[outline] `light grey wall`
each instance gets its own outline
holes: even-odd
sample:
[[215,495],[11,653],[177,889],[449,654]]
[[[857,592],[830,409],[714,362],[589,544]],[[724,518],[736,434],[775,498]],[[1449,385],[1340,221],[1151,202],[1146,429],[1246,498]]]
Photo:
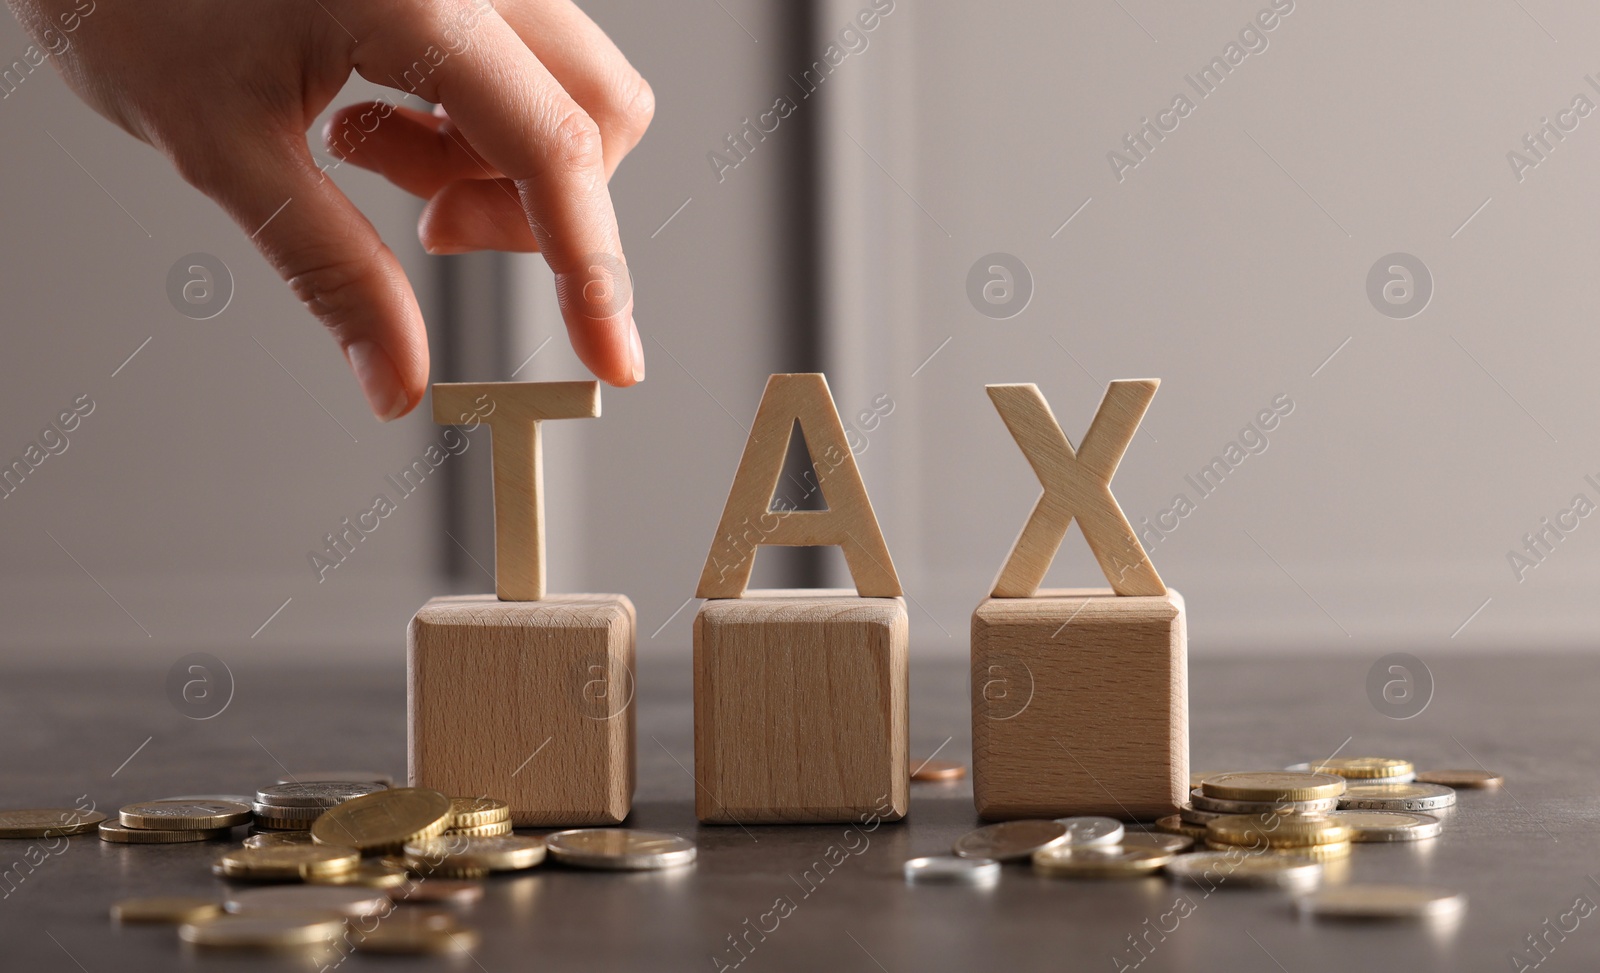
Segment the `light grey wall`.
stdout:
[[[1038,488],[981,390],[986,381],[1038,381],[1074,439],[1087,425],[1106,379],[1155,375],[1165,383],[1115,482],[1132,519],[1152,517],[1275,396],[1288,394],[1296,410],[1151,555],[1165,579],[1188,596],[1195,651],[1587,646],[1600,567],[1588,519],[1519,584],[1505,554],[1580,492],[1599,503],[1600,441],[1592,430],[1596,227],[1600,116],[1590,116],[1519,183],[1505,157],[1530,132],[1600,80],[1600,12],[1576,3],[1316,3],[1304,0],[1144,162],[1118,182],[1105,156],[1228,45],[1267,2],[978,5],[895,0],[894,9],[800,109],[825,120],[829,377],[847,416],[885,392],[897,403],[860,460],[904,582],[920,651],[965,651],[968,616],[998,567]],[[407,501],[326,583],[316,583],[305,554],[438,433],[425,415],[378,428],[331,344],[225,219],[172,175],[163,160],[102,122],[42,70],[0,103],[6,353],[0,356],[0,456],[17,455],[50,417],[86,392],[97,404],[63,456],[49,458],[0,509],[0,651],[11,659],[72,651],[171,654],[194,646],[289,654],[398,653],[405,618],[432,591],[444,521],[432,486]],[[793,130],[781,127],[719,183],[706,154],[793,87],[780,14],[763,0],[681,6],[601,0],[584,4],[656,86],[657,122],[613,182],[651,365],[643,387],[605,393],[603,420],[552,424],[547,442],[553,586],[626,592],[639,604],[642,651],[685,646],[692,604],[652,635],[691,594],[767,373],[787,366],[774,336],[786,267],[780,229]],[[517,258],[520,328],[500,380],[547,337],[554,338],[519,378],[581,378],[555,322],[537,258]],[[180,317],[163,294],[168,267],[194,249],[222,256],[238,280],[233,306],[211,322]],[[967,300],[968,268],[995,250],[1021,258],[1036,284],[1028,309],[1006,322],[983,317]],[[1436,282],[1431,304],[1406,321],[1382,316],[1367,298],[1368,268],[1395,250],[1419,256]],[[364,172],[335,172],[415,269],[414,204]],[[1074,529],[1052,581],[1093,584],[1096,571]],[[820,22],[842,28],[871,0],[827,0]],[[0,59],[26,50],[26,37],[0,22]],[[153,339],[114,379],[110,373],[148,336]]]
[[[1166,581],[1187,595],[1195,651],[1590,646],[1599,617],[1600,529],[1586,520],[1520,583],[1506,554],[1580,492],[1599,504],[1600,439],[1594,429],[1595,306],[1600,113],[1589,117],[1519,182],[1506,155],[1581,94],[1600,106],[1599,10],[1578,3],[1327,3],[1299,0],[1210,97],[1201,98],[1184,80],[1224,50],[1268,3],[916,4],[901,1],[858,66],[894,73],[899,44],[914,49],[914,66],[896,98],[889,77],[853,95],[851,113],[884,121],[843,146],[866,172],[835,205],[857,218],[857,248],[834,256],[903,301],[876,353],[843,358],[835,367],[890,390],[902,408],[886,425],[886,464],[869,481],[910,592],[926,608],[913,625],[927,644],[964,648],[968,615],[1006,554],[1039,488],[982,391],[986,382],[1037,381],[1076,442],[1110,378],[1157,376],[1165,382],[1114,483],[1130,518],[1155,517],[1200,469],[1281,393],[1296,403],[1260,455],[1251,455],[1150,553]],[[1036,290],[1024,313],[991,321],[968,303],[966,275],[981,255],[1010,252],[1030,267]],[[1416,255],[1431,270],[1436,292],[1423,312],[1403,321],[1380,314],[1368,297],[1368,269],[1396,250]],[[1119,182],[1106,155],[1183,91],[1196,103],[1193,113]],[[1061,584],[1097,583],[1099,575],[1074,528],[1051,580]],[[874,221],[881,210],[913,237],[914,269],[904,274]],[[871,330],[876,313],[858,309],[849,326]]]
[[[424,415],[383,427],[373,420],[335,345],[223,214],[179,179],[163,158],[90,112],[45,63],[0,102],[0,211],[5,229],[0,274],[5,320],[4,354],[0,354],[0,457],[11,460],[81,394],[95,403],[61,455],[49,458],[0,503],[0,612],[0,656],[22,660],[79,653],[160,659],[194,648],[329,656],[383,643],[397,653],[407,614],[426,593],[439,537],[435,490],[401,500],[382,477],[403,467],[434,432]],[[418,205],[351,166],[330,173],[356,199],[411,268],[425,308],[433,298],[413,229]],[[167,300],[167,272],[179,258],[196,250],[217,256],[231,269],[235,292],[225,311],[208,321],[186,318]],[[370,507],[377,493],[386,491],[401,507],[320,583],[307,558],[326,534]],[[31,42],[9,17],[0,19],[0,62],[25,55]],[[346,102],[375,89],[352,86]]]

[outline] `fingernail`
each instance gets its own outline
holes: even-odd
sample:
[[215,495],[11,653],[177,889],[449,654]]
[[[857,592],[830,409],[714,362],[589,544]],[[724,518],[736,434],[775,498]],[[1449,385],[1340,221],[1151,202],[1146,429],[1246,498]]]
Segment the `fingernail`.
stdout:
[[345,350],[347,360],[359,383],[374,415],[381,421],[387,422],[401,415],[408,404],[408,397],[400,382],[396,369],[386,352],[372,341],[362,340],[349,344]]
[[646,371],[641,338],[636,324],[630,322],[631,332],[630,340],[632,363],[632,377],[634,382],[638,383],[644,380]]

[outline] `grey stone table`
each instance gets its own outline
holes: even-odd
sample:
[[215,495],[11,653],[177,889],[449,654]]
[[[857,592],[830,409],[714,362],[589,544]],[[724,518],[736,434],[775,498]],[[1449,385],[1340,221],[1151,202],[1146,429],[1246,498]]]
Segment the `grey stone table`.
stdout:
[[[1415,846],[1359,846],[1340,880],[1429,882],[1465,891],[1471,903],[1455,928],[1303,922],[1281,893],[1223,888],[1209,895],[1156,878],[1107,883],[1049,880],[1012,865],[993,890],[906,886],[899,868],[909,856],[943,852],[975,823],[968,782],[914,785],[910,820],[862,835],[842,826],[700,828],[692,817],[691,679],[685,655],[642,659],[639,675],[639,789],[632,824],[694,836],[701,849],[697,865],[672,872],[610,875],[549,867],[491,882],[488,896],[465,917],[483,933],[474,955],[431,959],[348,957],[345,970],[826,970],[898,973],[933,970],[1506,970],[1514,953],[1554,971],[1600,969],[1600,915],[1576,901],[1600,905],[1600,662],[1581,656],[1435,659],[1433,703],[1416,718],[1400,722],[1377,713],[1365,694],[1368,658],[1200,661],[1192,672],[1193,755],[1199,770],[1274,767],[1334,752],[1408,756],[1424,767],[1471,767],[1477,760],[1507,775],[1500,792],[1464,792],[1441,838]],[[247,792],[289,770],[371,768],[401,774],[404,760],[403,665],[302,670],[234,660],[235,698],[221,715],[201,722],[178,714],[164,692],[165,667],[116,671],[5,671],[0,679],[0,806],[71,806],[84,796],[107,811],[131,801],[193,792]],[[207,872],[218,845],[121,846],[88,836],[32,868],[16,869],[28,841],[0,842],[0,971],[314,970],[328,966],[303,957],[201,953],[181,948],[171,928],[116,927],[107,917],[109,903],[133,894],[218,894],[222,885]],[[970,739],[965,665],[942,659],[913,663],[912,751],[966,761]],[[1171,931],[1146,936],[1142,953],[1128,946],[1155,923]]]

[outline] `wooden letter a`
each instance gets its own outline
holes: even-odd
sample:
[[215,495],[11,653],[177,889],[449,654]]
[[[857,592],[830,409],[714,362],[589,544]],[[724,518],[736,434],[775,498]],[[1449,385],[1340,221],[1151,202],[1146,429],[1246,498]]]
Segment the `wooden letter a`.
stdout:
[[[751,575],[756,549],[761,545],[811,546],[840,545],[860,597],[897,597],[903,593],[824,375],[820,374],[775,374],[769,378],[698,586],[697,598],[741,598]],[[792,430],[798,420],[829,509],[817,511],[775,510],[771,507]]]

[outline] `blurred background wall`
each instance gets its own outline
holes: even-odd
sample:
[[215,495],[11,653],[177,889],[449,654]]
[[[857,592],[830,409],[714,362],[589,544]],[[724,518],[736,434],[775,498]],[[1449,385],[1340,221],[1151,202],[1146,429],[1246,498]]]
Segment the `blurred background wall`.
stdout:
[[[640,609],[641,652],[687,648],[694,586],[767,374],[824,367],[846,419],[891,402],[858,457],[911,603],[917,651],[965,653],[968,622],[1039,489],[983,392],[985,382],[1037,381],[1076,442],[1110,378],[1158,376],[1164,383],[1114,485],[1166,582],[1186,594],[1196,653],[1587,648],[1600,621],[1600,530],[1581,512],[1600,500],[1595,263],[1600,254],[1600,9],[1571,2],[1161,2],[956,4],[894,0],[738,0],[674,5],[585,0],[589,10],[656,88],[656,123],[613,181],[650,370],[638,390],[605,390],[603,420],[551,424],[546,446],[554,586],[629,593]],[[426,410],[386,427],[373,422],[336,349],[231,224],[152,152],[96,117],[44,66],[0,88],[0,287],[6,321],[0,364],[0,458],[18,458],[49,422],[86,395],[94,411],[0,503],[0,655],[10,661],[174,656],[196,648],[272,658],[401,658],[405,620],[431,593],[489,589],[488,451],[478,442],[403,500],[386,480],[439,438]],[[435,380],[580,379],[537,256],[425,257],[415,243],[416,202],[348,165],[332,171],[407,262],[435,327]],[[168,299],[168,270],[195,251],[230,267],[234,296],[217,316],[195,321]],[[307,557],[383,491],[399,509],[320,582]],[[759,583],[846,582],[838,553],[762,552]],[[1050,582],[1098,585],[1099,575],[1074,529]],[[0,66],[18,60],[31,42],[10,20],[0,21]],[[748,119],[774,129],[738,156],[727,144]],[[378,92],[353,84],[340,104]]]

